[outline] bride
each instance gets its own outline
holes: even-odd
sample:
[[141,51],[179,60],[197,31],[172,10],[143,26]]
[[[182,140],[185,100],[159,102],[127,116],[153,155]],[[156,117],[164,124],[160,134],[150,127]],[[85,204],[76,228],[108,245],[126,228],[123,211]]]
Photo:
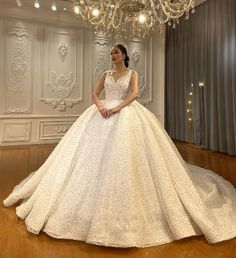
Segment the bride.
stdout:
[[[37,235],[41,230],[53,237],[58,238],[79,240],[98,245],[120,247],[145,247],[159,245],[190,236],[204,235],[208,243],[214,243],[236,237],[236,190],[232,184],[212,171],[188,164],[184,161],[162,125],[155,115],[137,101],[138,91],[138,75],[136,71],[128,69],[129,59],[125,47],[121,45],[115,45],[111,50],[111,55],[115,68],[103,73],[93,94],[94,104],[86,109],[70,128],[41,167],[20,182],[3,202],[4,206],[8,207],[18,203],[16,210],[17,216],[25,220],[27,230]],[[103,88],[106,96],[104,100],[98,99]]]

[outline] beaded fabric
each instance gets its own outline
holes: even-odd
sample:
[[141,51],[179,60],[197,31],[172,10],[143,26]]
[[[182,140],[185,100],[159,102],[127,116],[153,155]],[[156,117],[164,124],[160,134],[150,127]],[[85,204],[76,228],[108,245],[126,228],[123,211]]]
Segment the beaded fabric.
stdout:
[[[24,220],[28,230],[37,235],[41,230],[53,237],[58,238],[79,240],[99,245],[118,247],[145,247],[159,245],[190,236],[203,235],[210,244],[236,237],[236,190],[231,183],[212,171],[188,164],[183,160],[174,144],[156,116],[136,100],[107,119],[103,118],[94,104],[87,108],[67,132],[41,167],[15,186],[11,193],[3,202],[6,207],[11,206],[22,200],[16,208],[16,215]],[[102,102],[108,108],[115,107],[125,99],[129,93],[132,69],[127,74],[116,80],[112,77],[111,71],[107,71],[104,87],[106,97]]]

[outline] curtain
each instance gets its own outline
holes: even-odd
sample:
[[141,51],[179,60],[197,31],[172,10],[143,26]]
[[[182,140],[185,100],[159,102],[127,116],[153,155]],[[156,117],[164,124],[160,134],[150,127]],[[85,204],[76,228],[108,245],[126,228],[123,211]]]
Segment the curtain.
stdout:
[[[171,26],[167,26],[166,39],[166,48],[165,109],[165,127],[170,136],[174,139],[191,142],[198,145],[204,146],[212,150],[227,153],[232,155],[236,155],[236,0],[209,0],[196,8],[196,12],[190,16],[189,20],[182,19],[175,29]],[[191,90],[192,92],[192,121],[189,121],[188,104]],[[199,87],[199,82],[203,82],[204,87]]]

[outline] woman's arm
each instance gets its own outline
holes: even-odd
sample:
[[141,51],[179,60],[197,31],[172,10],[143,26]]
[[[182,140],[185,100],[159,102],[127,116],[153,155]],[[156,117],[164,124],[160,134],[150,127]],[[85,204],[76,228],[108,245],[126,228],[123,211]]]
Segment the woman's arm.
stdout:
[[136,71],[132,71],[131,78],[131,82],[130,88],[131,86],[131,92],[129,96],[122,102],[116,107],[114,108],[108,109],[108,116],[109,116],[114,113],[118,112],[123,108],[128,105],[133,101],[139,96],[138,85],[138,75]]
[[132,71],[131,78],[131,83],[130,81],[131,85],[130,84],[131,88],[131,92],[129,96],[122,102],[117,106],[121,109],[120,110],[124,107],[128,105],[133,101],[139,96],[138,93],[139,95],[138,88],[138,75],[136,71]]
[[106,75],[106,72],[104,72],[99,79],[97,84],[92,94],[92,99],[97,107],[100,108],[103,106],[100,100],[99,101],[99,96],[102,91],[104,87],[104,83]]
[[104,83],[106,75],[106,72],[104,72],[101,76],[92,94],[92,99],[97,107],[99,111],[104,118],[107,118],[108,117],[107,110],[103,105],[100,100],[99,97],[99,96],[102,91],[104,87]]

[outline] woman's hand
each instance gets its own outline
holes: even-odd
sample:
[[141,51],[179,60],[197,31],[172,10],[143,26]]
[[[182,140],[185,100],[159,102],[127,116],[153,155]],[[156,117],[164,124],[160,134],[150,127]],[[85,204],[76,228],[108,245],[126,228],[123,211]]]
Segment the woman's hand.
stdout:
[[118,106],[107,110],[108,117],[109,117],[114,114],[120,111],[122,109]]
[[98,109],[99,111],[104,118],[109,118],[111,115],[116,113],[120,111],[122,109],[118,106],[113,108],[108,109],[102,106],[99,108]]
[[108,112],[107,108],[106,108],[102,106],[98,108],[98,109],[100,113],[104,118],[108,118],[108,114],[107,110]]

